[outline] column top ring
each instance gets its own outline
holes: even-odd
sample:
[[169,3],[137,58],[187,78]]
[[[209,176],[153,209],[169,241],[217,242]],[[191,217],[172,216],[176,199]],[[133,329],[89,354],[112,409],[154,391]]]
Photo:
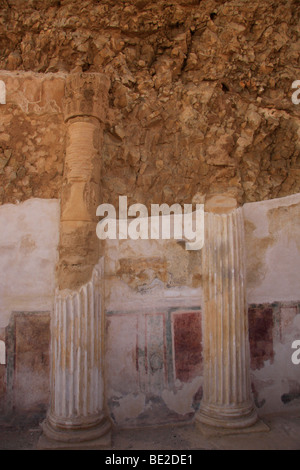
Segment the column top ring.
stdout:
[[65,96],[63,102],[64,118],[65,122],[72,118],[82,116],[89,116],[97,118],[101,122],[105,122],[108,105],[108,94],[110,86],[110,81],[104,74],[96,73],[82,73],[72,73],[67,77],[65,85]]

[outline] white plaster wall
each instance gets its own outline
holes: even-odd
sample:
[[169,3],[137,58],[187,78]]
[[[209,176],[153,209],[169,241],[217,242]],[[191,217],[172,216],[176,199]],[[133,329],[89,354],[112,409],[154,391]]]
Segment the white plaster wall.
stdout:
[[[300,215],[300,194],[295,194],[287,197],[245,204],[243,208],[247,231],[247,221],[254,227],[252,245],[246,240],[247,270],[253,280],[247,284],[247,303],[265,303],[277,301],[300,301],[300,220],[294,217],[296,206]],[[118,268],[118,260],[124,256],[135,258],[139,257],[168,255],[168,251],[174,242],[151,240],[144,241],[138,240],[114,241],[110,240],[105,243],[106,271],[106,310],[130,310],[134,307],[142,307],[146,303],[159,308],[164,304],[169,305],[183,305],[202,304],[202,291],[201,287],[194,288],[183,285],[166,289],[158,280],[144,290],[136,293],[114,275]],[[273,229],[271,216],[272,210],[281,208],[287,211],[282,225]],[[258,269],[252,262],[254,256],[258,258],[259,265]],[[264,242],[264,249],[259,249],[260,242]],[[117,291],[119,295],[115,295]]]
[[[300,194],[290,195],[292,196],[245,204],[243,208],[247,231],[247,222],[253,227],[252,242],[246,237],[247,269],[252,281],[247,283],[247,303],[262,303],[278,301],[300,301]],[[135,258],[140,257],[168,255],[172,250],[173,241],[153,240],[129,240],[123,241],[106,241],[105,246],[106,268],[106,310],[124,310],[127,305],[129,310],[133,307],[145,305],[145,298],[155,308],[164,304],[189,305],[197,303],[202,304],[202,287],[193,288],[184,284],[167,289],[157,280],[145,290],[136,293],[115,276],[118,266],[119,259],[123,257]],[[276,214],[272,216],[272,210],[283,209],[285,213],[281,224],[274,226],[273,222]],[[258,266],[253,263],[253,258],[257,258]],[[116,297],[115,292],[121,294]],[[194,256],[196,252],[190,254]]]
[[[257,243],[253,243],[252,252],[248,245],[247,258],[248,269],[252,269],[251,277],[254,279],[257,274],[257,282],[252,282],[247,285],[247,297],[248,303],[261,303],[279,301],[300,301],[300,218],[297,217],[300,213],[300,194],[295,194],[287,197],[252,203],[248,203],[244,205],[244,212],[245,220],[253,224],[255,228],[253,235],[256,239]],[[272,229],[271,227],[272,219],[270,215],[271,211],[282,207],[285,213],[282,219],[282,225]],[[256,273],[254,266],[250,267],[253,255],[260,256],[260,263]],[[264,250],[259,250],[259,244],[265,238],[267,248]]]
[[8,324],[11,311],[34,310],[48,310],[52,308],[55,285],[55,268],[58,254],[57,249],[59,237],[59,221],[60,205],[58,200],[31,199],[17,205],[7,204],[0,206],[0,327],[4,327]]
[[[105,307],[107,311],[115,311],[128,312],[139,309],[141,311],[147,310],[154,311],[169,307],[188,307],[202,304],[202,286],[192,287],[184,284],[187,279],[187,273],[183,273],[183,277],[182,284],[166,288],[166,286],[161,280],[154,278],[152,282],[144,286],[142,285],[135,289],[130,287],[116,275],[119,268],[119,260],[123,258],[129,258],[137,260],[140,258],[153,257],[166,257],[171,256],[176,245],[176,241],[172,240],[132,240],[128,238],[127,240],[107,240],[105,243]],[[181,248],[178,257],[178,265],[180,265],[180,254],[182,258],[186,255],[184,248]],[[192,257],[195,252],[189,252]]]
[[291,359],[293,351],[292,346],[293,341],[300,338],[300,318],[298,305],[300,300],[300,193],[286,197],[253,203],[245,204],[244,211],[246,232],[247,266],[247,299],[249,304],[258,304],[275,305],[275,309],[279,309],[278,313],[273,312],[273,358],[265,361],[261,368],[251,371],[252,380],[256,391],[260,415],[299,408],[300,398],[300,366],[293,364]]
[[[295,350],[292,347],[293,342],[300,339],[300,314],[295,315],[291,313],[293,308],[286,307],[281,309],[280,320],[280,337],[273,338],[274,354],[274,359],[266,361],[261,369],[257,370],[251,372],[253,381],[258,394],[258,401],[262,406],[259,411],[261,415],[276,411],[277,412],[295,409],[299,410],[300,402],[300,365],[292,363],[292,355]],[[284,396],[291,397],[287,402],[283,401]],[[275,336],[276,330],[272,333]]]

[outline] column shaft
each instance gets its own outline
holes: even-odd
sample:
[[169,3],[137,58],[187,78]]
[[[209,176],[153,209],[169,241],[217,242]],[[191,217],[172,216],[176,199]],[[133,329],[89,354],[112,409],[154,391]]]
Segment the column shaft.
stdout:
[[67,141],[65,161],[64,176],[61,199],[60,243],[59,250],[58,277],[59,288],[77,288],[90,280],[93,268],[97,264],[99,257],[99,241],[96,234],[96,209],[100,202],[100,187],[101,161],[99,153],[102,137],[102,129],[99,121],[91,117],[71,118],[67,124]]
[[[65,116],[67,131],[64,177],[61,195],[61,211],[59,257],[57,272],[58,288],[55,295],[54,308],[51,324],[51,403],[43,428],[46,439],[57,442],[58,448],[83,444],[88,448],[106,446],[110,443],[110,424],[105,411],[103,341],[104,336],[103,279],[103,259],[99,260],[99,241],[96,234],[96,209],[100,202],[101,157],[99,153],[102,141],[103,121],[107,104],[109,81],[101,74],[75,74],[69,76],[66,83]],[[47,447],[43,441],[41,447]]]
[[43,429],[48,438],[75,443],[94,440],[99,438],[110,430],[110,424],[104,413],[103,343],[104,333],[102,295],[101,283],[103,282],[103,258],[94,269],[91,281],[74,292],[58,291],[56,295],[54,313],[51,326],[52,332],[51,396],[50,409]]
[[205,241],[203,249],[203,265],[204,317],[203,321],[204,349],[204,382],[203,397],[200,410],[196,418],[199,422],[214,426],[229,428],[240,428],[249,426],[255,423],[257,418],[251,398],[249,371],[250,367],[247,313],[245,289],[244,240],[244,226],[242,209],[238,208],[224,214],[220,214],[209,212],[205,212]]

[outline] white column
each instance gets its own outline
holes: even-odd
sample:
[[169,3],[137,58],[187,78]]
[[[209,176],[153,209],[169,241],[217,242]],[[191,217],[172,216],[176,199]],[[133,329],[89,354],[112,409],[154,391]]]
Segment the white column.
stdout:
[[197,422],[212,426],[224,428],[244,428],[252,425],[258,420],[251,397],[251,388],[249,375],[250,367],[247,311],[245,289],[244,225],[242,208],[236,208],[236,203],[234,199],[217,196],[207,202],[205,217],[205,242],[202,250],[203,264],[204,309],[203,328],[204,354],[204,380],[203,397],[200,409],[196,417]]
[[79,443],[100,444],[107,444],[111,441],[109,434],[111,425],[104,412],[104,379],[103,374],[104,318],[102,288],[103,278],[103,258],[94,269],[91,280],[76,291],[65,290],[56,292],[54,313],[51,324],[51,337],[52,341],[51,354],[51,402],[47,417],[42,426],[45,436],[51,440],[74,444]]
[[64,107],[64,113],[66,124],[66,150],[64,176],[61,194],[61,212],[59,258],[57,268],[57,279],[58,289],[55,296],[51,330],[52,355],[51,372],[51,403],[43,428],[44,433],[40,442],[39,448],[62,448],[82,445],[86,448],[95,448],[110,445],[110,431],[111,425],[106,412],[104,396],[104,316],[102,286],[104,281],[102,261],[98,264],[99,256],[99,241],[96,234],[97,217],[96,210],[100,200],[101,162],[101,151],[103,128],[108,102],[109,80],[101,74],[82,74],[69,74],[66,80]]

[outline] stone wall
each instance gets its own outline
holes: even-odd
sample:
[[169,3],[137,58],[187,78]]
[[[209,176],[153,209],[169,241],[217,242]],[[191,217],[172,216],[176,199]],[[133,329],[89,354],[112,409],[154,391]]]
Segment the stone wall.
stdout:
[[30,73],[13,74],[2,72],[0,78],[6,85],[6,104],[0,105],[0,113],[1,117],[0,126],[1,133],[0,140],[0,193],[1,202],[17,203],[32,197],[53,198],[58,197],[62,179],[63,169],[65,130],[63,120],[61,106],[65,83],[63,78],[59,76],[42,76]]
[[7,84],[7,105],[0,105],[0,112],[3,116],[0,140],[2,202],[13,202],[31,197],[59,197],[62,175],[64,130],[60,105],[63,92],[63,78],[67,73],[78,71],[103,73],[111,80],[109,110],[104,131],[102,189],[104,201],[117,204],[119,194],[129,194],[133,202],[148,203],[154,202],[188,202],[194,194],[231,189],[241,203],[281,197],[300,191],[299,142],[299,107],[291,102],[292,84],[298,77],[298,60],[299,40],[297,36],[299,9],[297,1],[275,3],[270,0],[247,2],[233,1],[128,1],[124,2],[52,1],[25,1],[4,2],[1,11],[2,30],[0,68],[6,72],[0,76]]

